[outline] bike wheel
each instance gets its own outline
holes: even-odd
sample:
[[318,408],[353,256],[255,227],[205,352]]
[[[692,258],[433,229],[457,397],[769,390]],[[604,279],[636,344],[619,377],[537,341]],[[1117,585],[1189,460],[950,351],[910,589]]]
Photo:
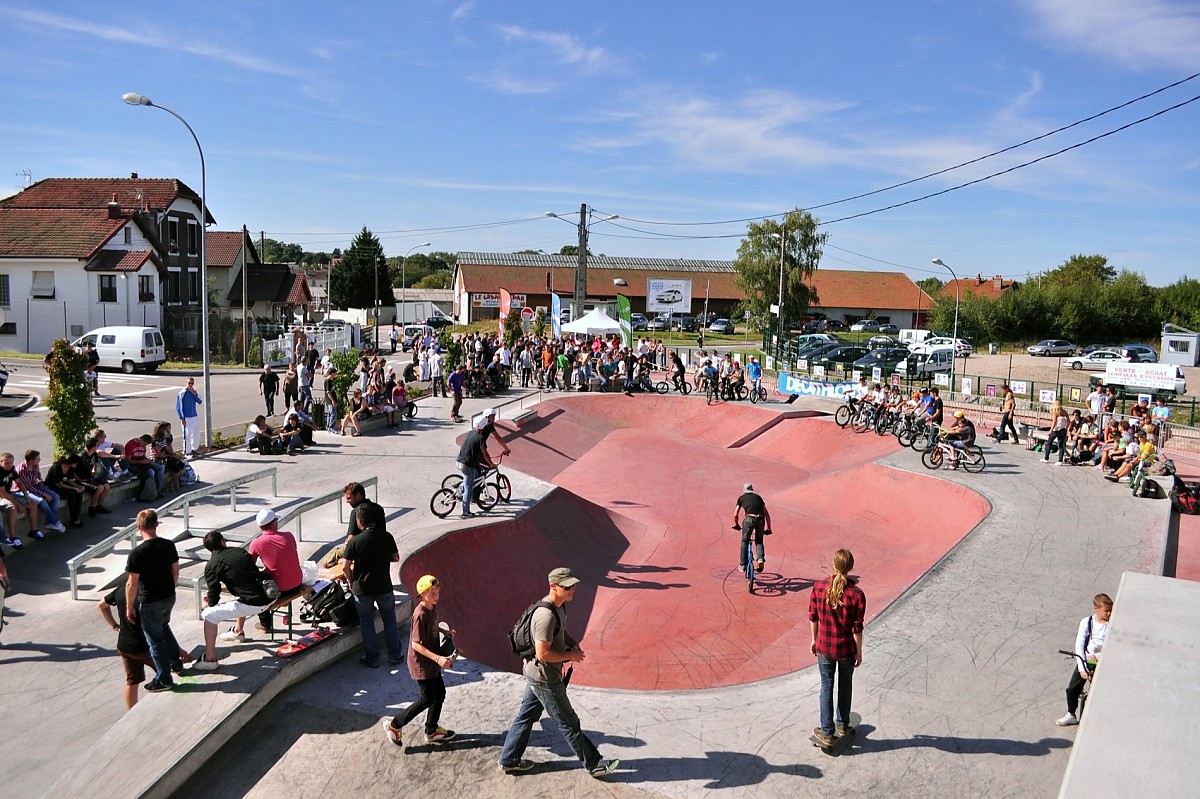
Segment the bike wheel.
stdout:
[[857,433],[863,433],[874,421],[874,415],[870,410],[864,409],[859,412],[851,423],[852,430]]
[[508,478],[502,474],[498,475],[496,484],[499,492],[499,499],[506,504],[511,501],[511,484]]
[[747,579],[749,593],[753,594],[756,573],[753,546],[752,544],[747,554],[748,555],[746,567],[744,572]]
[[499,501],[499,492],[495,483],[488,483],[478,488],[475,499],[476,503],[482,510],[487,511],[492,509]]
[[851,413],[850,409],[847,405],[843,405],[835,411],[834,419],[835,423],[840,427],[844,428],[848,425],[851,419]]
[[432,513],[439,518],[445,518],[453,511],[459,500],[458,492],[447,488],[442,488],[435,492],[430,501],[430,508]]
[[463,478],[461,474],[452,474],[444,478],[441,485],[442,488],[450,489],[457,492],[460,491]]
[[731,389],[732,398],[743,402],[747,397],[748,392],[745,386],[740,386],[735,389]]
[[706,403],[710,405],[712,404],[714,397],[714,388],[710,385],[706,387]]
[[671,387],[669,382],[665,381],[660,381],[662,382],[657,383],[656,388],[657,394],[664,395],[668,393]]
[[417,407],[415,403],[409,402],[406,408],[403,412],[403,416],[407,419],[412,419],[416,416],[417,412]]
[[752,388],[749,393],[749,398],[752,404],[757,404],[761,400],[765,401],[765,393],[758,390]]
[[943,463],[943,454],[941,448],[936,448],[922,452],[922,463],[927,469],[934,470],[939,469]]
[[875,431],[878,436],[882,436],[890,434],[894,425],[893,420],[886,414],[880,414],[876,420],[874,426]]
[[977,446],[971,446],[960,456],[959,460],[962,466],[967,472],[974,473],[981,473],[987,465],[981,449]]
[[681,381],[680,388],[681,393],[686,396],[690,393],[692,389],[692,385],[685,380]]
[[925,430],[918,430],[913,432],[913,439],[910,446],[916,451],[921,452],[925,452],[934,448],[935,443],[930,440]]

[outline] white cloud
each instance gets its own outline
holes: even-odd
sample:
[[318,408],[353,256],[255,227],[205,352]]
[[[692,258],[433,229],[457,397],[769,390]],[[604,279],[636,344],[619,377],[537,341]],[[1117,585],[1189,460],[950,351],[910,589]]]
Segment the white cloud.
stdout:
[[462,21],[474,11],[476,4],[473,0],[468,0],[455,7],[451,15],[450,20],[453,24]]
[[474,82],[504,94],[513,95],[530,95],[543,94],[554,90],[559,86],[555,81],[543,78],[523,79],[514,77],[497,72],[492,74],[469,78]]
[[539,46],[544,60],[561,65],[568,65],[579,68],[590,73],[615,66],[615,60],[609,52],[601,47],[589,47],[577,36],[567,33],[531,30],[517,25],[501,25],[496,28],[507,43],[526,43]]
[[1197,44],[1200,40],[1200,5],[1173,0],[1024,0],[1025,5],[1038,17],[1039,35],[1076,51],[1093,53],[1136,69],[1150,68],[1195,69],[1197,56]]

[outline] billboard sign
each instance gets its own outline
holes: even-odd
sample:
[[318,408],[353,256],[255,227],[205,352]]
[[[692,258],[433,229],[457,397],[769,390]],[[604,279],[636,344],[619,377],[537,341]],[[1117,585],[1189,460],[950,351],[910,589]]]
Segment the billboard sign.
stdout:
[[1105,383],[1109,383],[1158,390],[1176,390],[1176,368],[1175,364],[1110,362],[1106,364]]
[[692,301],[692,280],[679,280],[647,279],[646,308],[648,312],[677,312],[686,314],[690,312]]
[[[499,292],[494,293],[471,293],[471,300],[472,306],[478,308],[495,308],[499,309],[501,306],[501,297]],[[523,307],[526,303],[526,295],[514,293],[511,296],[511,304]]]

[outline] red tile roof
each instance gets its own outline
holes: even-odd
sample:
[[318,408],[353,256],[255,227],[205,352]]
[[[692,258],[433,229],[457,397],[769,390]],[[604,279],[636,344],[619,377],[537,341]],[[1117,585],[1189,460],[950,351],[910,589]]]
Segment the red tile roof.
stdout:
[[101,251],[85,268],[89,271],[137,272],[148,260],[157,261],[152,250],[124,250],[109,249]]
[[[178,198],[187,198],[200,205],[200,196],[179,179],[129,177],[131,178],[50,178],[38,181],[17,194],[0,200],[0,208],[72,208],[104,209],[115,194],[125,216],[141,211],[144,206],[152,210],[165,210]],[[208,221],[213,221],[210,213]]]
[[1011,280],[1005,280],[999,275],[992,278],[983,278],[980,274],[975,278],[961,278],[956,281],[950,281],[942,288],[941,295],[954,299],[960,291],[964,296],[969,293],[987,299],[998,299],[1002,293],[1018,286],[1018,282]]
[[242,247],[245,241],[248,260],[253,263],[255,259],[253,243],[246,239],[242,231],[227,232],[223,231],[209,231],[206,236],[206,260],[209,266],[226,267],[233,267],[238,261]]
[[813,275],[812,283],[820,299],[813,308],[839,308],[873,310],[903,310],[932,307],[932,301],[907,275],[897,272],[883,272],[818,269]]
[[292,273],[292,284],[286,302],[293,305],[301,305],[311,303],[313,299],[312,294],[307,282],[305,275],[300,273]]
[[92,209],[70,208],[11,208],[0,205],[0,258],[89,258],[115,235],[130,220],[124,219],[109,219],[105,213]]

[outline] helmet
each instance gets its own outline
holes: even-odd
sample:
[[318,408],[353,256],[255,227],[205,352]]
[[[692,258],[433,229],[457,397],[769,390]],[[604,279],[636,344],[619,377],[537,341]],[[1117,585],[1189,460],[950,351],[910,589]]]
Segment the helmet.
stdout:
[[964,418],[965,413],[961,410],[958,410],[954,412],[954,417],[959,419]]

